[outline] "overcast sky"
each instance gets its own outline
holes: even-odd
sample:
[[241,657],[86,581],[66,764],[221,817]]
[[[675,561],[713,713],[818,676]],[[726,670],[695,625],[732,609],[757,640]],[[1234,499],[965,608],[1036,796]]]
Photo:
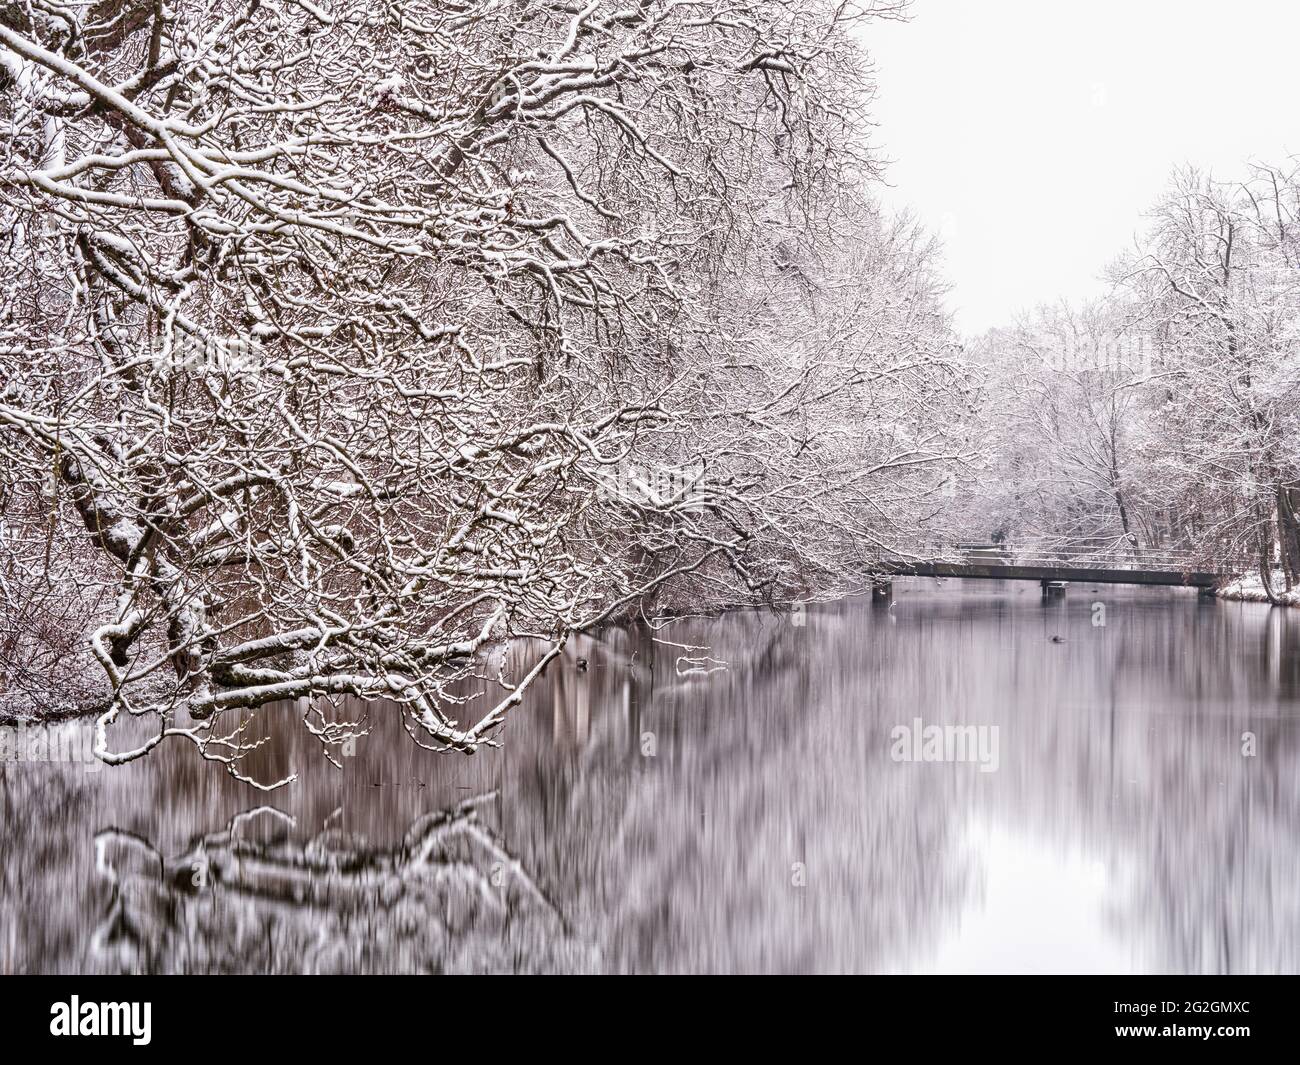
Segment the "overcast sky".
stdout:
[[1082,2],[1015,0],[915,0],[910,23],[872,23],[863,33],[878,69],[877,144],[889,158],[887,204],[908,207],[943,236],[957,326],[970,333],[1010,321],[1019,309],[1063,296],[1079,300],[1103,291],[1097,276],[1112,257],[1132,243],[1143,213],[1160,192],[1174,166],[1192,161],[1225,178],[1238,177],[1249,158],[1277,161],[1300,151],[1300,5],[1283,0],[1089,0]]

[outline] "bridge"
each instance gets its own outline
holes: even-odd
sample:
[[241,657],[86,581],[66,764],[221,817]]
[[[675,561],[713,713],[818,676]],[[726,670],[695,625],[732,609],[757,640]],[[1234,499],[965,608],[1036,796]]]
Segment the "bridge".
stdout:
[[1172,549],[1141,549],[1109,542],[1039,540],[1022,546],[966,543],[928,546],[911,556],[887,559],[874,565],[874,599],[885,602],[892,598],[891,578],[904,576],[1039,581],[1045,595],[1061,595],[1067,583],[1098,583],[1155,586],[1195,587],[1207,594],[1221,584],[1251,569],[1251,562],[1242,558],[1210,560]]

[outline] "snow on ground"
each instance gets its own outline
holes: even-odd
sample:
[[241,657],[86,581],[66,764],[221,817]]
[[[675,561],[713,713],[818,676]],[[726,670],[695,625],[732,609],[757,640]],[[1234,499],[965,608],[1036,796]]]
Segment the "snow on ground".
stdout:
[[[1269,602],[1268,597],[1264,589],[1262,580],[1256,572],[1242,576],[1217,590],[1217,596],[1223,599],[1252,602]],[[1283,583],[1280,573],[1274,575],[1274,586],[1277,590],[1277,597],[1281,603],[1291,606],[1300,606],[1300,591],[1293,591],[1289,593],[1282,591]]]

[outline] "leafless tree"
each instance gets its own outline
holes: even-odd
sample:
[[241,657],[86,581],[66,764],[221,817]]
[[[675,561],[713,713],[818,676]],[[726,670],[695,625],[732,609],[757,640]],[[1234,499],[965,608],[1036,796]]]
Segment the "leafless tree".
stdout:
[[[880,545],[925,517],[943,470],[965,457],[952,425],[970,386],[941,314],[928,245],[870,207],[864,109],[871,87],[854,29],[864,16],[897,17],[902,6],[769,1],[608,3],[249,0],[108,0],[87,6],[47,1],[0,15],[5,141],[0,186],[7,267],[0,321],[2,492],[77,546],[59,564],[68,597],[88,588],[113,605],[88,612],[90,647],[109,684],[97,749],[111,763],[139,757],[168,736],[186,739],[239,775],[256,709],[300,699],[326,750],[358,732],[357,722],[319,709],[335,696],[396,700],[417,743],[470,753],[484,744],[571,634],[671,596],[696,605],[779,599],[863,572]],[[462,690],[499,642],[536,637],[549,648],[497,706],[461,722]],[[48,562],[29,551],[9,556],[17,581],[49,578]]]
[[1181,506],[1199,515],[1197,536],[1209,544],[1256,556],[1266,593],[1272,598],[1275,544],[1288,590],[1298,574],[1300,551],[1295,514],[1300,473],[1294,441],[1296,399],[1300,392],[1300,363],[1295,356],[1300,293],[1296,270],[1295,181],[1262,167],[1246,183],[1219,183],[1191,170],[1180,173],[1154,211],[1151,235],[1141,252],[1118,266],[1160,345],[1161,358],[1173,372],[1162,413],[1163,478],[1182,490]]

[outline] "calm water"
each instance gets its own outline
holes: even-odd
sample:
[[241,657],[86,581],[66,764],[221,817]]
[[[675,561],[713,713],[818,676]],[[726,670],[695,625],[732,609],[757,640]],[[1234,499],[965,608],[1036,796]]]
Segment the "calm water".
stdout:
[[[504,733],[504,748],[469,758],[418,751],[384,715],[339,772],[331,768],[286,708],[284,736],[257,768],[269,775],[293,766],[302,776],[289,790],[262,797],[177,747],[119,771],[37,761],[0,765],[0,971],[854,971],[1229,972],[1300,971],[1300,611],[1198,601],[1192,593],[1071,587],[1064,603],[1040,602],[1037,585],[914,582],[887,611],[856,601],[809,608],[803,618],[744,613],[607,637],[575,648],[591,665],[556,664]],[[996,726],[996,770],[969,762],[898,761],[891,729],[922,724]]]

